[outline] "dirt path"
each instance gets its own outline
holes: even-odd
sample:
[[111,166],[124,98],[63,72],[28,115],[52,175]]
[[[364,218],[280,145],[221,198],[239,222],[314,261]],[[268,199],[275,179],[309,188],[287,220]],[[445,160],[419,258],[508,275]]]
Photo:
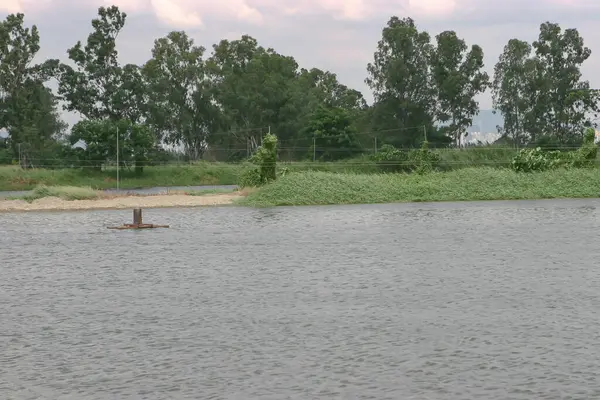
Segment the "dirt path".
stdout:
[[158,208],[181,207],[191,207],[210,206],[232,204],[235,199],[239,198],[242,194],[228,194],[220,194],[196,196],[176,194],[170,195],[134,196],[117,197],[92,200],[77,200],[69,201],[54,197],[43,198],[30,203],[23,200],[0,200],[0,212],[23,211],[77,210],[117,209],[134,208]]

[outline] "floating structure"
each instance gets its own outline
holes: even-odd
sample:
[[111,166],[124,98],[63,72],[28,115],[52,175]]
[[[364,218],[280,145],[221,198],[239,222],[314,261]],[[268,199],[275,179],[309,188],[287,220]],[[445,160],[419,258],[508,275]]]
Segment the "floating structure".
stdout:
[[165,228],[169,228],[169,225],[164,225],[144,224],[142,218],[142,209],[133,209],[133,224],[125,224],[121,226],[115,227],[108,227],[108,229],[116,229],[120,230],[125,229],[144,229]]

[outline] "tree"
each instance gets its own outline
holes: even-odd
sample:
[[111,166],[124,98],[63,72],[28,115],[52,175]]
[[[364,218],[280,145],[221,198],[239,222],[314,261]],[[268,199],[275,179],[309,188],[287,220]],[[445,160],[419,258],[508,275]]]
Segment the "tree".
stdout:
[[81,160],[84,165],[99,170],[106,162],[116,161],[118,150],[119,158],[119,164],[123,166],[134,165],[137,173],[142,173],[149,157],[154,148],[154,137],[147,126],[133,123],[124,119],[116,121],[105,119],[103,120],[82,120],[73,126],[69,139],[71,146],[82,141],[86,147],[81,153]]
[[492,88],[493,107],[502,113],[504,121],[503,134],[510,138],[518,146],[525,145],[528,139],[527,128],[532,128],[533,109],[539,100],[532,102],[532,97],[537,96],[540,89],[536,79],[537,69],[537,62],[531,58],[532,48],[527,42],[515,39],[511,39],[505,47],[495,67]]
[[353,124],[352,114],[347,110],[340,107],[335,107],[323,105],[319,105],[317,109],[313,112],[306,128],[304,132],[307,137],[312,137],[314,140],[310,156],[315,155],[320,161],[333,161],[354,156],[361,150],[360,146],[356,138],[356,133]]
[[538,40],[533,43],[537,61],[543,74],[542,83],[539,88],[539,100],[546,106],[538,111],[537,118],[547,132],[551,132],[563,143],[574,142],[581,142],[585,131],[585,127],[591,126],[590,113],[598,113],[598,102],[600,98],[597,91],[590,89],[589,82],[582,80],[581,65],[591,56],[591,50],[584,45],[584,41],[576,29],[567,29],[563,31],[557,23],[546,22],[541,24]]
[[226,122],[224,135],[215,135],[212,145],[227,146],[239,149],[249,148],[237,154],[256,150],[265,131],[270,127],[273,131],[277,131],[279,139],[286,140],[295,134],[294,125],[288,124],[297,117],[298,110],[293,105],[298,65],[294,59],[277,53],[273,50],[260,47],[254,38],[244,35],[241,39],[233,41],[222,40],[219,44],[213,46],[213,53],[208,62],[211,73],[211,78],[215,84],[215,99],[221,108]]
[[118,61],[118,53],[116,49],[116,40],[125,24],[127,15],[119,10],[116,6],[98,8],[98,17],[92,20],[93,33],[89,34],[85,48],[80,40],[68,52],[69,59],[75,64],[75,68],[64,64],[60,65],[59,74],[59,86],[58,93],[66,103],[65,110],[78,112],[84,117],[90,119],[108,119],[119,120],[123,118],[130,118],[137,122],[141,116],[140,111],[143,87],[137,65],[129,65],[122,68]]
[[398,146],[413,146],[423,141],[423,129],[417,127],[423,127],[427,129],[432,127],[435,111],[435,92],[430,76],[430,57],[433,50],[428,33],[419,31],[411,18],[400,19],[394,16],[388,22],[382,33],[382,38],[378,43],[373,62],[368,64],[367,68],[369,76],[366,80],[367,85],[373,90],[375,102],[373,106],[372,117],[373,128],[377,130],[389,130],[396,129],[396,134],[386,140],[392,144]]
[[183,144],[186,153],[191,159],[196,160],[202,156],[208,144],[209,136],[219,128],[221,121],[219,108],[213,100],[212,82],[206,77],[206,69],[203,57],[205,49],[200,46],[195,46],[193,40],[184,32],[171,32],[166,37],[156,40],[152,53],[152,59],[147,62],[143,68],[144,74],[149,84],[150,98],[149,115],[149,121],[157,130],[167,144]]
[[477,45],[473,45],[469,51],[465,41],[459,38],[454,31],[445,31],[436,36],[437,47],[432,51],[431,62],[433,80],[437,94],[437,120],[443,123],[449,122],[448,131],[455,141],[456,145],[460,146],[463,135],[468,127],[472,125],[472,119],[479,109],[479,103],[473,98],[478,94],[483,92],[487,87],[489,79],[487,73],[483,72],[483,49]]
[[[43,85],[49,78],[58,62],[52,59],[40,64],[33,64],[33,60],[40,47],[39,43],[40,37],[37,27],[24,28],[24,14],[10,14],[4,21],[0,22],[0,129],[6,129],[9,133],[9,141],[12,152],[15,157],[22,152],[23,158],[29,160],[22,165],[43,164],[46,152],[51,141],[61,134],[65,126],[56,112],[56,100],[52,92]],[[36,161],[31,159],[37,157]]]

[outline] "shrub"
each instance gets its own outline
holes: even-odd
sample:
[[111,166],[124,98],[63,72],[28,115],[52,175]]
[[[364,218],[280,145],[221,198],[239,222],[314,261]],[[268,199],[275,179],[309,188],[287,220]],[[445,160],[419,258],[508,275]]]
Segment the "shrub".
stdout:
[[409,170],[410,168],[408,153],[400,150],[391,145],[386,144],[381,147],[377,153],[371,155],[370,159],[376,163],[383,172],[396,172]]
[[563,167],[582,168],[589,168],[595,165],[597,154],[597,146],[594,142],[595,131],[590,127],[585,133],[583,143],[581,147],[575,151],[568,152],[558,151],[544,151],[539,147],[532,149],[521,149],[512,161],[511,168],[517,172],[529,172],[544,171]]
[[239,181],[239,186],[243,188],[246,187],[258,187],[276,179],[277,175],[276,171],[277,167],[277,147],[278,141],[276,136],[272,134],[267,134],[263,139],[262,144],[249,160],[258,166],[242,174]]
[[424,141],[420,149],[411,151],[409,155],[409,160],[413,171],[419,174],[423,174],[431,172],[438,168],[441,158],[439,154],[429,150],[429,146],[427,141]]
[[593,167],[596,161],[598,148],[594,142],[595,136],[595,130],[592,128],[588,128],[584,134],[583,143],[581,147],[573,154],[572,166],[578,168],[586,168]]

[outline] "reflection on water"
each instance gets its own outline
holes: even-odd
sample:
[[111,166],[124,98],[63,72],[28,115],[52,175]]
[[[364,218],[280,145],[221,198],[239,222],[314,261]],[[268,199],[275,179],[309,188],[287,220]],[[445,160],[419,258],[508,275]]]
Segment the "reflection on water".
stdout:
[[144,399],[525,399],[598,398],[600,394],[600,354],[596,346],[600,329],[599,251],[600,201],[507,202],[258,209],[230,208],[146,210],[145,219],[153,223],[171,225],[171,229],[146,231],[113,231],[105,228],[131,219],[128,211],[0,214],[0,348],[0,398],[13,399]]

